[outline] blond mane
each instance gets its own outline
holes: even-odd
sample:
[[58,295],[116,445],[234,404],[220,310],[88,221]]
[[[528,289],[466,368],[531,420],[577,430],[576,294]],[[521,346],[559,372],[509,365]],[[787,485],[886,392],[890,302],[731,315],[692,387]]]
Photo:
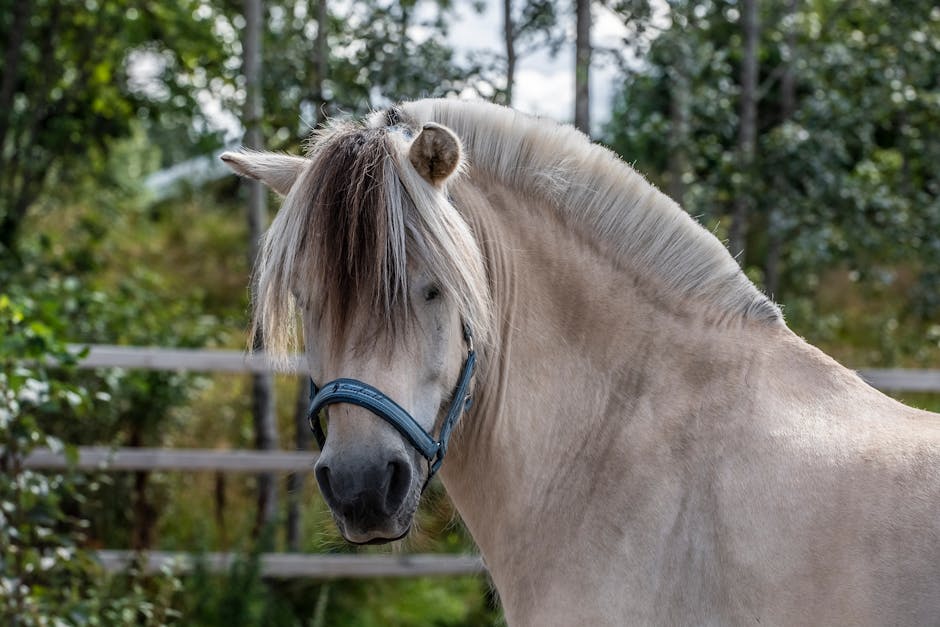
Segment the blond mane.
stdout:
[[[591,237],[607,243],[624,265],[639,274],[656,278],[660,286],[680,299],[702,301],[716,321],[751,320],[770,323],[783,322],[779,308],[753,285],[721,243],[674,202],[608,149],[590,142],[587,137],[573,128],[487,103],[450,100],[423,100],[401,104],[394,109],[403,122],[419,130],[424,123],[435,122],[453,129],[461,139],[468,154],[470,173],[484,172],[530,198],[539,198],[557,209],[568,224],[582,227]],[[388,125],[389,112],[373,115],[372,126]]]

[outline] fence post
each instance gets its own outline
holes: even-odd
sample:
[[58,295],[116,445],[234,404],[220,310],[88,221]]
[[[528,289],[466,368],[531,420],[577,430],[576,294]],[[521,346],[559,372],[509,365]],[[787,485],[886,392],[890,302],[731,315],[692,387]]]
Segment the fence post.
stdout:
[[[264,30],[264,13],[261,0],[244,0],[244,10],[246,23],[244,33],[243,68],[246,84],[246,98],[244,112],[245,135],[244,146],[254,150],[261,150],[264,146],[262,134],[262,116],[263,112],[261,83],[262,69],[262,37]],[[252,376],[252,408],[256,448],[263,450],[278,449],[273,378],[270,373],[259,373]],[[249,266],[253,266],[257,259],[262,234],[266,224],[266,191],[261,181],[251,180],[249,186],[248,216],[249,236]],[[255,534],[273,523],[277,510],[277,487],[274,475],[264,472],[258,476],[258,501]],[[254,348],[260,351],[263,347],[263,338],[258,335]]]
[[[294,472],[287,476],[287,492],[288,506],[286,539],[288,551],[297,552],[301,550],[300,540],[302,521],[300,504],[304,496],[305,474]],[[306,417],[309,400],[309,378],[301,375],[298,379],[298,388],[294,416],[295,438],[295,444],[298,451],[306,451],[310,444],[310,431],[306,421]]]

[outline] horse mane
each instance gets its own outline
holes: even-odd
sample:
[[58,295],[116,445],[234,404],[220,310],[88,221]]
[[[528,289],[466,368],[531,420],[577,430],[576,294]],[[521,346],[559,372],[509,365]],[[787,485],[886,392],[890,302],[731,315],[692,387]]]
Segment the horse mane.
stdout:
[[450,127],[464,143],[472,173],[486,173],[522,194],[551,204],[568,224],[582,227],[594,239],[607,243],[624,267],[658,282],[659,287],[682,298],[703,301],[715,321],[749,320],[767,323],[782,323],[781,310],[746,277],[722,243],[674,202],[611,151],[594,143],[576,129],[488,103],[430,99],[406,103],[371,117],[373,127],[402,121],[418,129],[430,121]]
[[[420,260],[445,297],[453,299],[463,320],[471,325],[478,340],[485,343],[491,331],[490,295],[481,253],[468,226],[446,198],[418,175],[407,161],[408,138],[399,130],[371,128],[353,122],[333,121],[317,131],[310,144],[309,163],[291,189],[263,241],[255,275],[253,342],[261,335],[266,351],[276,365],[286,365],[285,358],[297,346],[297,309],[313,309],[328,325],[332,340],[341,342],[351,332],[359,334],[358,343],[374,337],[365,333],[377,333],[375,321],[384,323],[386,340],[400,341],[409,327],[411,305],[408,292],[409,259]],[[352,328],[357,320],[373,323]]]

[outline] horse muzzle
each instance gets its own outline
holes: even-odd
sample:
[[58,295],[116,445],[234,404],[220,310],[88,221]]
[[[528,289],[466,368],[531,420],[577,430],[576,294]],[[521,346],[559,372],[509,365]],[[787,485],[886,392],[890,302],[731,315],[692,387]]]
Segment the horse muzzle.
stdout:
[[335,459],[327,453],[322,455],[315,467],[315,475],[322,494],[342,534],[347,541],[358,544],[384,543],[399,539],[408,533],[420,496],[419,484],[416,480],[417,470],[411,461],[403,456],[393,455],[389,458],[380,460]]
[[[361,544],[394,541],[408,532],[421,495],[443,462],[451,434],[461,416],[471,406],[470,384],[475,370],[476,358],[470,328],[465,324],[463,329],[468,351],[440,430],[440,437],[436,438],[395,401],[378,389],[357,379],[341,378],[328,382],[320,389],[311,378],[308,422],[322,452],[314,471],[322,493],[342,533],[348,541]],[[359,407],[396,430],[415,451],[427,462],[427,473],[422,472],[404,453],[386,449],[382,455],[356,455],[347,450],[340,456],[332,456],[321,422],[322,414],[327,407],[339,404]],[[418,488],[416,477],[423,474],[423,480]]]

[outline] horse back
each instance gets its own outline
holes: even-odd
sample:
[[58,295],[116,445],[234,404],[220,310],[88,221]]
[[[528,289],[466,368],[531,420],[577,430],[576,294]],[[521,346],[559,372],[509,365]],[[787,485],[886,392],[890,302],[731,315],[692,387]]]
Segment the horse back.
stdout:
[[[738,582],[740,591],[750,590],[751,602],[759,598],[768,616],[789,624],[936,624],[940,617],[940,415],[908,407],[868,386],[856,375],[794,336],[784,340],[778,354],[769,353],[776,375],[760,383],[747,462],[756,472],[734,474],[740,485],[724,492],[730,503],[721,510],[733,520],[729,543],[732,562],[760,564],[761,576]],[[746,594],[741,607],[749,606]]]

